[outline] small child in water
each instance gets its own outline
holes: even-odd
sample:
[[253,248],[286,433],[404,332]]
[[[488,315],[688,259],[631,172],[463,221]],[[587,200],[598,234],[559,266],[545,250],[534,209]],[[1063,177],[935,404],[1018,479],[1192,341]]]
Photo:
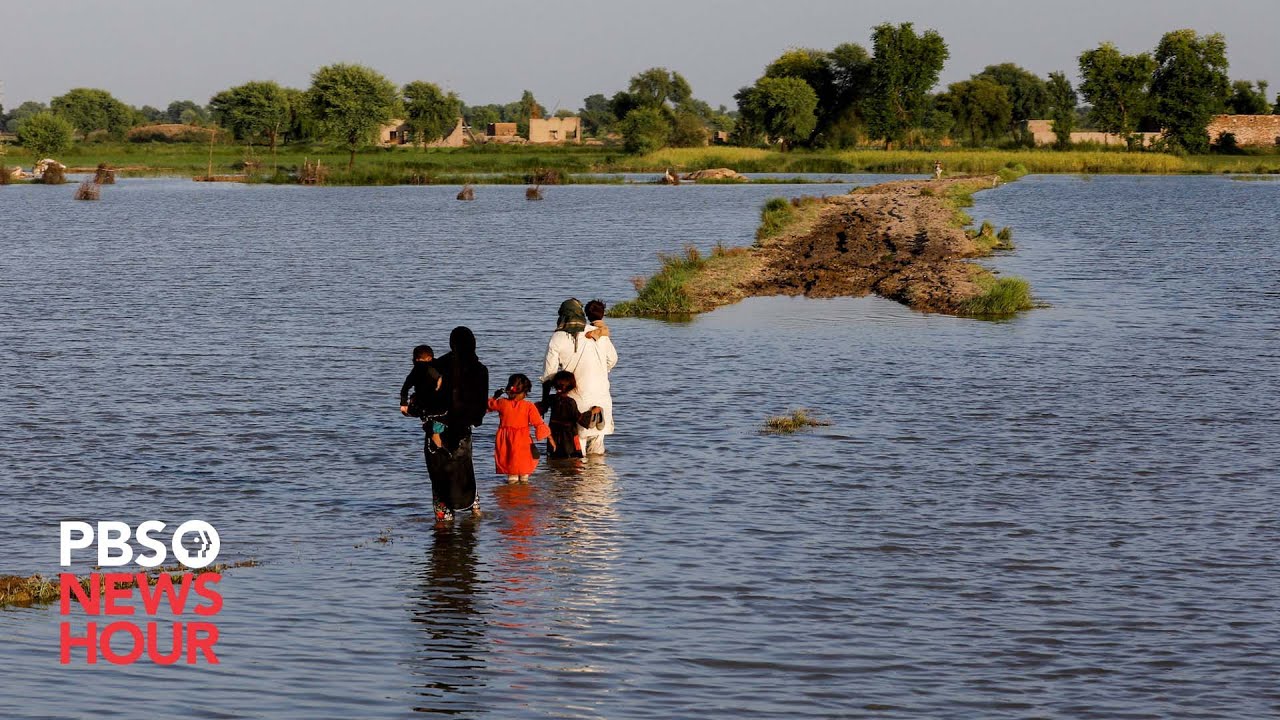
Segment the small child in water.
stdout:
[[[550,430],[544,422],[534,403],[527,401],[526,397],[532,386],[530,379],[521,373],[510,376],[504,389],[498,389],[488,401],[488,411],[499,413],[500,421],[495,442],[495,469],[500,474],[507,475],[508,483],[525,482],[539,463],[533,453],[535,441],[530,439],[529,428],[534,427],[537,441],[550,437]],[[552,450],[556,448],[555,440],[550,440]],[[509,398],[502,398],[504,391]]]
[[550,410],[548,421],[550,432],[548,456],[552,458],[580,458],[584,456],[578,432],[578,427],[589,428],[601,412],[601,408],[594,406],[584,412],[579,412],[576,400],[568,395],[576,388],[576,380],[572,372],[562,370],[553,375],[552,382],[556,392],[543,404],[539,404],[539,410],[543,412]]
[[[444,379],[432,365],[434,358],[433,348],[424,344],[415,347],[413,351],[413,367],[402,385],[400,393],[400,412],[406,416],[419,417],[422,421],[424,431],[431,435],[431,445],[436,449],[441,449],[443,445],[441,434],[447,427],[440,421],[445,414],[441,405],[440,390]],[[415,391],[411,397],[408,393],[411,388]]]

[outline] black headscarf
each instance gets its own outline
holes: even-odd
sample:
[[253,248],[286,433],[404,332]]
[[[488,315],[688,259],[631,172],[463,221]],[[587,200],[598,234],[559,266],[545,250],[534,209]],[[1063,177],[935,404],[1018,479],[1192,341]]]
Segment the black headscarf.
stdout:
[[461,425],[480,426],[487,411],[488,388],[489,382],[487,367],[479,361],[476,349],[476,340],[472,331],[464,326],[457,326],[451,333],[449,341],[451,352],[436,361],[439,370],[444,378],[450,399],[448,426],[461,430]]

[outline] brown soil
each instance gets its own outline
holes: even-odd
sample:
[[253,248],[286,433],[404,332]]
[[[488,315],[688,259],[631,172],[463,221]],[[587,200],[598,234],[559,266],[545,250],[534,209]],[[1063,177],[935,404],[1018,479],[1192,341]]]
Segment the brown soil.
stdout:
[[816,297],[861,296],[873,293],[901,302],[920,311],[960,314],[965,301],[981,293],[977,279],[990,273],[965,259],[987,254],[955,223],[956,212],[946,195],[955,184],[974,188],[991,187],[992,178],[968,178],[899,181],[860,189],[846,195],[825,198],[815,214],[800,221],[752,252],[755,266],[740,275],[731,292],[724,291],[703,294],[700,287],[691,288],[696,306],[708,309],[750,296],[782,294]]

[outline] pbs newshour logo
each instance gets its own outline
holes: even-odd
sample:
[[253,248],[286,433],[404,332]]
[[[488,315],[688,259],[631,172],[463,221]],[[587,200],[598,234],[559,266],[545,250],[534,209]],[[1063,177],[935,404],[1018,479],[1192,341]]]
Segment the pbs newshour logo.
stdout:
[[[73,573],[60,573],[60,614],[68,619],[60,624],[60,663],[68,664],[81,657],[89,665],[97,664],[100,658],[110,664],[129,665],[145,657],[157,665],[219,663],[215,650],[219,637],[217,625],[210,620],[222,610],[223,599],[216,587],[223,577],[216,571],[198,572],[217,560],[221,541],[217,529],[204,520],[189,520],[177,526],[165,543],[167,523],[150,519],[134,528],[122,521],[99,521],[95,525],[81,521],[63,521],[60,526],[60,565],[69,568],[77,551],[92,551],[97,567],[86,579],[79,578]],[[133,563],[142,570],[134,572],[99,572],[99,568],[118,568]],[[174,621],[162,623],[155,619],[166,605]],[[82,626],[69,620],[74,608],[87,618]],[[163,567],[171,551],[181,568]],[[143,549],[135,552],[133,541]],[[134,620],[142,614],[147,620]]]

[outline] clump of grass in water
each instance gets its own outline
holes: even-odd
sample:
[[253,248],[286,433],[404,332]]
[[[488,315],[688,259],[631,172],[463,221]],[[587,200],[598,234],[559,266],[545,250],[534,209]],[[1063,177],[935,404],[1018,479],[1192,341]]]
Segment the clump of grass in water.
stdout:
[[[0,607],[28,607],[58,602],[60,598],[60,580],[56,578],[46,578],[40,575],[33,575],[29,577],[7,575],[0,577]],[[169,574],[173,582],[178,582],[181,575],[187,572],[193,572],[179,565],[151,569],[146,572],[149,584],[154,584],[161,574]],[[255,567],[261,564],[253,559],[230,563],[218,563],[199,570],[198,572],[220,574],[231,568]],[[81,588],[88,594],[93,580],[92,575],[75,578]],[[99,583],[105,587],[105,573],[100,573],[97,579]],[[135,581],[127,587],[136,587]]]
[[817,418],[809,410],[801,408],[793,410],[786,414],[767,418],[764,424],[763,432],[773,434],[792,434],[811,427],[829,426],[830,422]]
[[659,255],[662,265],[658,272],[646,281],[641,276],[634,279],[638,294],[636,299],[615,304],[610,311],[611,315],[617,317],[648,315],[686,315],[693,312],[692,302],[685,287],[694,274],[705,266],[706,260],[695,246],[688,246],[682,255]]
[[963,306],[963,314],[967,316],[980,317],[1006,317],[1034,306],[1028,282],[1019,278],[996,278],[986,277],[978,281],[983,290],[982,293],[966,301]]
[[1012,236],[1012,229],[1006,226],[997,232],[990,221],[984,221],[978,230],[967,231],[969,236],[982,251],[990,253],[996,250],[1008,250],[1013,249]]

